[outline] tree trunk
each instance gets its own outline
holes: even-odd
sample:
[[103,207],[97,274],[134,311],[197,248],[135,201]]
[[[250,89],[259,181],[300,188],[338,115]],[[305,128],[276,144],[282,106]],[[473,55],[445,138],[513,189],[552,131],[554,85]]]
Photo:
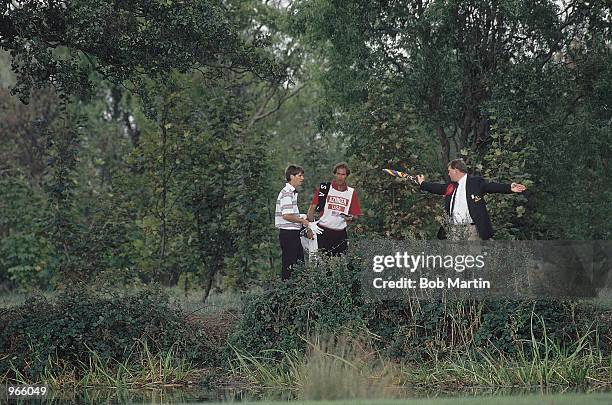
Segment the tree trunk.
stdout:
[[167,194],[167,175],[166,171],[167,159],[167,133],[165,125],[165,119],[162,119],[161,127],[162,143],[162,184],[161,201],[160,224],[160,245],[159,258],[163,269],[164,268],[166,241],[166,216]]
[[216,273],[216,270],[212,270],[208,272],[207,277],[204,284],[204,291],[202,299],[202,303],[205,304],[212,288],[212,284]]
[[450,160],[450,144],[447,136],[445,132],[443,127],[441,125],[436,128],[436,132],[442,148],[441,156],[444,164],[445,169],[447,167]]

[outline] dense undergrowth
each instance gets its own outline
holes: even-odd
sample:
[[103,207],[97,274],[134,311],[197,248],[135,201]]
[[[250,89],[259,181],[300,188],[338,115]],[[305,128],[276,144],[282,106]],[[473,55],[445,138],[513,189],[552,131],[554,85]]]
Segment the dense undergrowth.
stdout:
[[571,347],[584,337],[591,344],[609,355],[610,349],[610,320],[605,310],[587,301],[551,300],[468,299],[462,300],[439,299],[423,300],[374,300],[364,296],[358,263],[349,258],[332,258],[298,269],[290,281],[273,285],[265,291],[254,295],[246,302],[243,316],[230,340],[233,347],[255,355],[268,350],[303,350],[305,346],[303,337],[315,334],[338,334],[341,330],[356,335],[364,331],[376,337],[377,348],[391,359],[415,361],[440,360],[467,353],[475,355],[482,349],[492,350],[504,355],[512,355],[520,352],[533,341],[549,340],[563,348]]
[[171,304],[167,294],[156,288],[147,288],[131,293],[120,293],[114,290],[99,290],[79,284],[64,291],[54,298],[35,296],[21,305],[4,310],[0,316],[0,345],[3,349],[0,376],[15,381],[46,382],[61,385],[142,385],[158,383],[183,382],[194,378],[194,370],[219,364],[219,345],[198,325],[187,320],[187,316],[178,306]]
[[442,300],[374,301],[363,296],[359,271],[351,258],[334,258],[298,268],[291,280],[270,285],[262,291],[245,296],[242,316],[222,326],[228,330],[221,334],[213,313],[198,319],[172,302],[166,293],[154,287],[128,293],[74,286],[52,298],[36,297],[0,312],[0,375],[3,381],[43,382],[57,386],[87,387],[91,386],[124,387],[176,384],[197,384],[242,381],[252,388],[272,387],[293,390],[295,398],[318,399],[393,396],[392,388],[403,386],[424,387],[441,386],[458,388],[472,386],[509,387],[555,386],[567,387],[612,385],[610,312],[591,303],[570,301]]

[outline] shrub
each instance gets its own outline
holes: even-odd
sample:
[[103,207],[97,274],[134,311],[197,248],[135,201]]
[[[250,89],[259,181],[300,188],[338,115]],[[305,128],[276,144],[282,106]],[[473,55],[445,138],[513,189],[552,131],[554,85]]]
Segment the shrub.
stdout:
[[[390,334],[390,343],[387,348],[391,357],[403,357],[418,361],[433,359],[437,360],[467,353],[473,353],[475,349],[483,349],[506,355],[513,355],[531,345],[532,341],[542,341],[548,339],[563,348],[571,348],[580,337],[587,335],[593,345],[597,344],[605,352],[609,351],[609,342],[599,338],[606,334],[611,325],[598,321],[599,308],[588,303],[554,300],[523,301],[503,299],[481,301],[469,300],[446,302],[441,300],[412,302],[410,315],[403,311],[395,311],[386,319],[394,319],[394,333]],[[371,319],[368,325],[375,333],[381,330],[375,327],[383,323],[380,319]]]
[[7,237],[0,239],[0,283],[7,281],[19,288],[21,290],[30,290],[37,287],[42,287],[46,285],[49,277],[45,274],[44,270],[50,249],[46,240],[39,238],[32,234],[22,233],[16,233]]
[[247,296],[245,302],[244,315],[230,339],[232,345],[244,352],[253,354],[272,349],[287,351],[303,348],[304,341],[299,337],[308,336],[316,331],[323,333],[333,333],[344,327],[351,329],[364,323],[359,312],[363,305],[360,292],[359,273],[353,269],[350,259],[340,258],[323,258],[320,262],[295,268],[291,279],[284,282],[276,282],[263,292]]
[[41,297],[36,297],[17,307],[11,308],[0,314],[0,345],[3,349],[4,359],[0,366],[0,375],[10,378],[15,376],[14,370],[33,380],[39,379],[50,359],[54,359],[64,367],[82,370],[94,354],[103,362],[113,361],[122,363],[129,360],[130,354],[136,345],[146,344],[152,355],[164,352],[172,352],[177,357],[199,365],[217,364],[219,351],[197,327],[185,321],[185,317],[180,309],[170,304],[168,296],[156,288],[148,288],[126,295],[108,291],[99,292],[89,287],[78,285],[65,290],[54,301]]
[[298,268],[289,281],[275,283],[262,293],[251,295],[245,302],[243,317],[231,338],[231,345],[241,352],[256,355],[273,350],[283,351],[304,350],[304,338],[314,333],[335,334],[364,328],[379,337],[378,344],[391,357],[418,361],[447,358],[458,354],[474,352],[475,348],[484,348],[511,355],[534,339],[538,341],[544,339],[544,334],[561,347],[569,347],[588,332],[589,339],[607,352],[611,343],[602,338],[609,332],[610,325],[600,321],[599,309],[590,303],[555,300],[522,301],[505,299],[489,300],[434,300],[378,301],[365,299],[361,289],[359,261],[349,257],[324,260]]

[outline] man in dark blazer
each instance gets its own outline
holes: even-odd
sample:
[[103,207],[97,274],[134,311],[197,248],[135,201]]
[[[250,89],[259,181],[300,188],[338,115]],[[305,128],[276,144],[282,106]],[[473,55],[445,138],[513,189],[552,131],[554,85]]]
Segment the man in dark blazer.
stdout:
[[523,185],[518,183],[502,183],[486,182],[482,177],[468,175],[466,163],[461,159],[456,159],[449,162],[448,172],[451,182],[446,184],[440,183],[426,182],[423,175],[418,175],[417,180],[421,190],[445,196],[445,208],[451,219],[451,224],[467,228],[470,240],[486,240],[491,238],[494,232],[486,208],[484,197],[485,193],[521,193],[527,188]]

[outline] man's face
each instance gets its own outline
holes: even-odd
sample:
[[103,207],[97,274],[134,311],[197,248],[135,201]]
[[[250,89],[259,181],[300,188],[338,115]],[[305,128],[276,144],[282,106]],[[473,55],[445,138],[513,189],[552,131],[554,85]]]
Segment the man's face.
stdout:
[[295,187],[301,186],[304,180],[304,173],[298,173],[300,174],[292,175],[290,177],[290,184]]
[[466,173],[464,173],[457,169],[451,168],[449,165],[448,167],[448,174],[451,180],[451,181],[456,182],[460,180],[463,176]]
[[338,168],[335,173],[335,181],[337,185],[342,186],[346,183],[347,172],[345,168]]

